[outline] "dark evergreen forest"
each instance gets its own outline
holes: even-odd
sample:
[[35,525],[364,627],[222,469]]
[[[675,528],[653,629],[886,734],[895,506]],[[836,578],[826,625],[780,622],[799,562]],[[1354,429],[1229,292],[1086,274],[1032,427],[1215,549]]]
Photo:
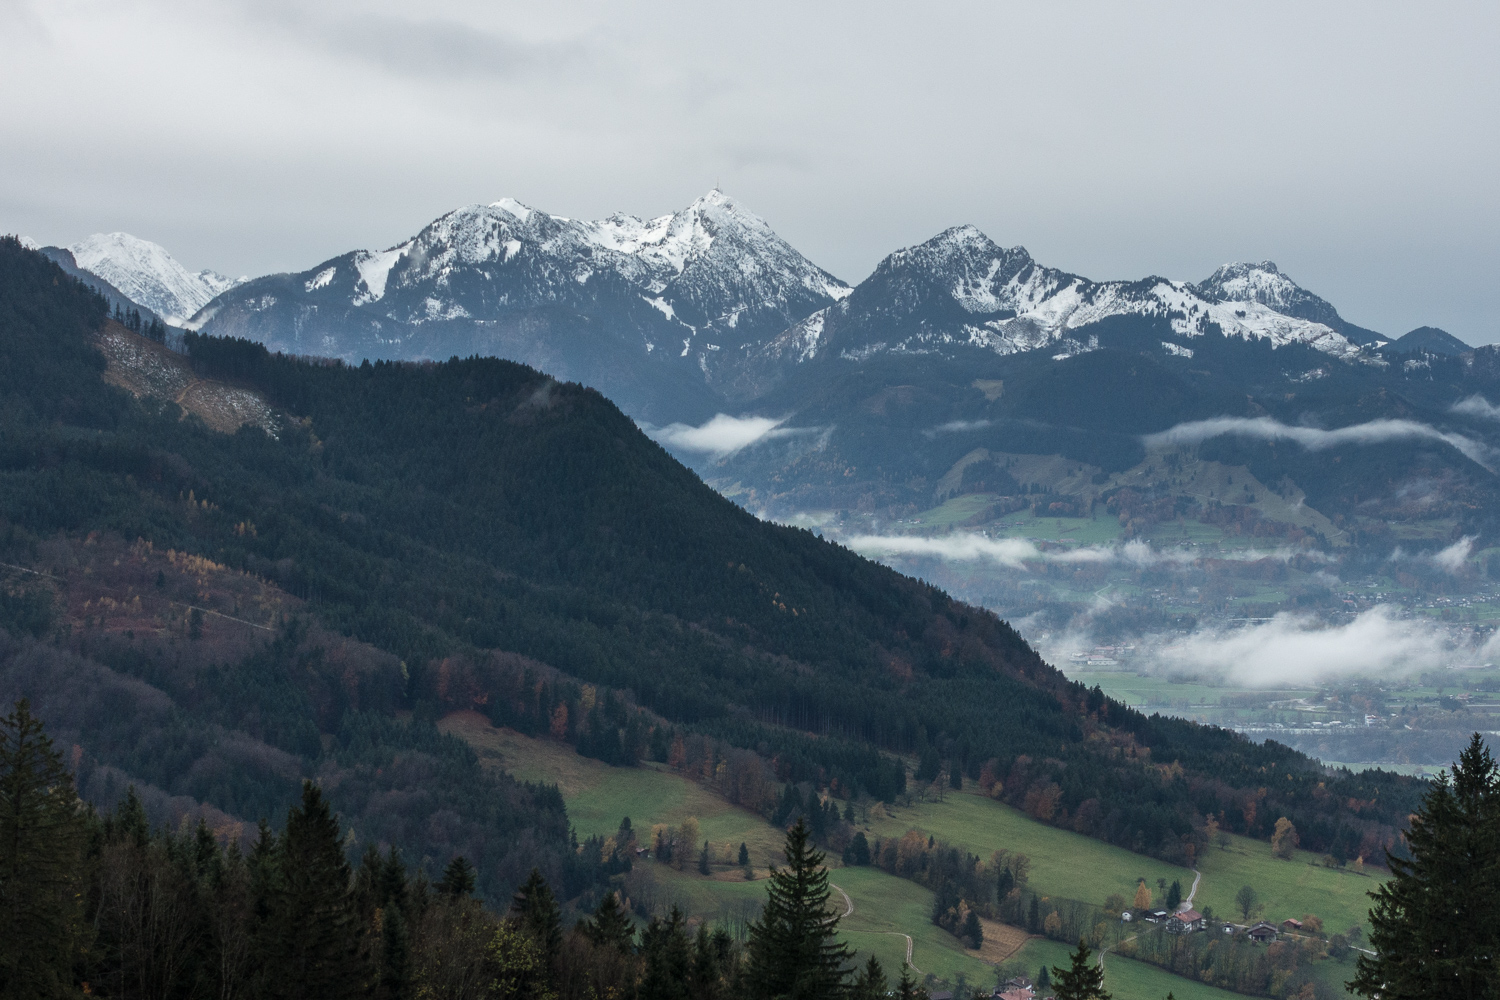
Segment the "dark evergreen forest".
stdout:
[[[106,365],[93,340],[108,318],[103,300],[12,239],[0,240],[0,561],[25,568],[48,539],[102,534],[196,555],[267,580],[303,601],[322,629],[383,649],[402,665],[387,704],[339,719],[307,709],[279,740],[308,760],[340,752],[357,729],[363,754],[408,738],[382,720],[409,709],[420,723],[457,708],[481,710],[503,724],[554,729],[585,752],[623,764],[685,732],[760,755],[780,780],[808,780],[843,797],[899,795],[908,779],[897,754],[992,778],[997,794],[1047,822],[1179,861],[1197,849],[1208,813],[1227,829],[1265,838],[1279,817],[1290,817],[1308,848],[1350,858],[1393,843],[1420,789],[1394,774],[1330,772],[1290,749],[1175,719],[1144,716],[1067,680],[1038,657],[1005,622],[799,529],[764,523],[707,488],[598,393],[495,358],[354,366],[273,355],[256,344],[188,335],[185,345],[198,376],[261,392],[283,414],[275,436],[250,425],[226,436],[165,400],[135,397],[100,380]],[[61,642],[44,605],[19,595],[2,605],[7,629]],[[140,677],[150,666],[119,652],[111,668]],[[594,711],[575,699],[584,682],[606,692]],[[176,710],[200,721],[205,710],[184,694]],[[541,673],[494,666],[507,655]]]

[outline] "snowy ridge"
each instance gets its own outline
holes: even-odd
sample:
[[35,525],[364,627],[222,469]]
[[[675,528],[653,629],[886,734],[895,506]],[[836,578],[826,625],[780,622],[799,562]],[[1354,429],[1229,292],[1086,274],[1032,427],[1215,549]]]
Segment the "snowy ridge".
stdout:
[[[295,275],[261,278],[219,299],[196,318],[204,332],[233,331],[300,351],[312,350],[350,357],[453,349],[407,345],[492,335],[497,324],[536,323],[536,330],[558,324],[616,338],[623,349],[658,366],[669,363],[657,345],[684,342],[669,355],[687,359],[699,384],[715,381],[722,369],[789,326],[850,294],[852,289],[803,257],[761,218],[724,193],[714,189],[681,211],[647,220],[620,213],[595,222],[552,215],[510,198],[458,208],[433,221],[408,240],[382,252],[354,251]],[[525,356],[564,369],[573,355],[561,357],[549,345],[530,338]],[[581,371],[605,361],[581,361]],[[453,328],[467,322],[472,333]]]
[[[1201,285],[1154,277],[1132,282],[1096,282],[1037,264],[1023,247],[1001,248],[972,225],[949,229],[923,244],[892,253],[846,298],[784,332],[758,352],[757,361],[803,361],[832,354],[855,361],[880,353],[941,353],[963,345],[1004,354],[1037,349],[1069,340],[1071,332],[1114,316],[1134,315],[1164,318],[1178,336],[1197,337],[1216,327],[1227,336],[1268,340],[1277,347],[1299,342],[1348,361],[1362,352],[1332,324],[1342,324],[1332,306],[1296,285],[1271,263],[1225,265]],[[1071,347],[1059,358],[1078,352]]]
[[133,301],[157,313],[168,323],[181,326],[216,296],[244,282],[246,278],[230,279],[212,271],[189,272],[159,245],[117,231],[109,234],[95,234],[68,247],[79,267],[103,279]]

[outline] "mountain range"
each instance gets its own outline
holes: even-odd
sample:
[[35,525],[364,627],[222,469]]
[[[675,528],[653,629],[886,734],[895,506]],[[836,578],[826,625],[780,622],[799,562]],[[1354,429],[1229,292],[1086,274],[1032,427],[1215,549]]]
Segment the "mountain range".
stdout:
[[[1229,419],[1334,428],[1369,420],[1412,420],[1429,430],[1388,443],[1378,476],[1366,461],[1311,461],[1307,449],[1257,446],[1259,483],[1292,481],[1318,515],[1303,527],[1334,537],[1336,517],[1373,525],[1406,509],[1427,482],[1443,483],[1435,510],[1472,521],[1500,492],[1484,450],[1500,445],[1492,422],[1451,408],[1474,393],[1493,395],[1494,355],[1428,326],[1394,339],[1345,321],[1331,303],[1300,287],[1271,261],[1228,263],[1200,282],[1160,278],[1100,282],[1041,264],[1022,247],[1003,247],[972,226],[957,226],[885,258],[852,288],[807,259],[739,201],[715,189],[679,212],[648,220],[620,214],[592,222],[551,215],[510,199],[456,209],[384,251],[354,250],[300,271],[237,281],[180,267],[162,248],[117,233],[42,251],[64,266],[192,331],[253,341],[287,354],[333,357],[348,361],[507,357],[600,390],[720,490],[760,513],[781,517],[812,511],[858,511],[875,518],[919,511],[986,478],[973,455],[1051,454],[1085,467],[1097,482],[1028,486],[1063,491],[1063,509],[1087,509],[1155,465],[1145,438],[1194,421]],[[1243,428],[1208,444],[1249,461]]]
[[973,226],[960,226],[884,258],[870,276],[853,288],[813,264],[737,200],[715,189],[679,212],[649,220],[621,214],[592,223],[548,214],[510,199],[456,209],[386,250],[353,250],[299,272],[233,281],[209,271],[190,274],[158,246],[120,234],[97,235],[65,249],[75,264],[174,325],[254,340],[289,353],[339,357],[345,360],[438,358],[476,353],[510,357],[597,387],[643,421],[700,421],[719,409],[750,404],[804,363],[832,357],[855,361],[883,353],[951,355],[972,348],[1000,355],[1046,349],[1065,356],[1086,350],[1093,325],[1118,316],[1164,317],[1178,336],[1192,338],[1209,331],[1274,345],[1305,344],[1346,361],[1391,339],[1345,321],[1330,303],[1296,285],[1271,262],[1228,264],[1198,283],[1150,277],[1134,281],[1097,282],[1035,262],[1023,247],[1002,248]]
[[[1282,814],[1295,821],[1305,847],[1350,858],[1393,844],[1417,785],[1393,775],[1332,772],[1283,747],[1175,718],[1142,715],[1064,678],[997,617],[803,530],[762,521],[709,489],[599,393],[514,363],[485,357],[428,364],[333,364],[273,355],[257,343],[186,333],[181,354],[110,322],[105,302],[8,238],[0,241],[0,421],[8,458],[0,489],[0,629],[0,694],[62,719],[87,786],[108,806],[132,782],[158,800],[171,796],[248,821],[304,776],[316,776],[361,832],[437,872],[454,852],[482,859],[491,899],[504,899],[533,862],[562,885],[573,862],[553,790],[505,786],[512,803],[469,793],[480,770],[474,753],[446,746],[427,722],[462,710],[572,746],[622,766],[685,742],[755,780],[734,793],[740,806],[773,811],[783,784],[889,803],[907,787],[905,756],[947,760],[949,770],[1007,774],[998,794],[1021,806],[1046,792],[1048,822],[1164,858],[1187,861],[1200,848],[1203,813],[1225,811],[1225,827],[1263,838]],[[1268,771],[1288,777],[1261,793]]]

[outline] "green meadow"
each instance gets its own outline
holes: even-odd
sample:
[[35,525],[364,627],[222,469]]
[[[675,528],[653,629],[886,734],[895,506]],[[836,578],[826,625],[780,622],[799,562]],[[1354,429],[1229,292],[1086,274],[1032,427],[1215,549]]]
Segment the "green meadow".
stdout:
[[[758,815],[730,805],[711,790],[657,766],[618,768],[576,755],[567,746],[494,728],[474,712],[444,718],[442,727],[469,742],[484,759],[527,780],[557,783],[579,836],[612,833],[626,814],[643,834],[654,824],[676,825],[694,815],[717,856],[746,842],[758,877],[747,882],[737,867],[719,866],[706,878],[691,863],[682,870],[654,863],[645,868],[659,897],[701,919],[727,921],[744,915],[765,898],[764,866],[779,861],[782,833]],[[865,830],[868,837],[900,837],[911,828],[987,858],[999,848],[1030,857],[1030,887],[1039,893],[1101,904],[1113,893],[1130,899],[1140,878],[1155,890],[1157,879],[1179,880],[1185,894],[1194,880],[1192,871],[1037,822],[1020,811],[975,793],[948,791],[943,799],[872,808]],[[951,982],[961,973],[970,984],[993,985],[997,968],[1034,977],[1041,964],[1065,965],[1069,948],[996,924],[982,953],[972,952],[930,922],[931,891],[875,868],[842,868],[833,860],[832,882],[848,895],[855,911],[840,923],[845,940],[864,957],[873,953],[894,977],[906,958],[906,934],[912,937],[914,967]],[[1227,849],[1210,846],[1198,861],[1202,877],[1195,902],[1221,916],[1235,916],[1234,895],[1243,884],[1253,885],[1265,906],[1261,915],[1275,921],[1312,912],[1323,919],[1330,934],[1367,921],[1367,892],[1379,885],[1380,874],[1323,868],[1317,856],[1300,851],[1291,862],[1273,858],[1268,844],[1233,836]],[[1107,986],[1118,1000],[1162,998],[1170,991],[1179,1000],[1230,1000],[1237,996],[1119,956],[1106,959]],[[1351,967],[1329,965],[1319,973],[1332,982]]]

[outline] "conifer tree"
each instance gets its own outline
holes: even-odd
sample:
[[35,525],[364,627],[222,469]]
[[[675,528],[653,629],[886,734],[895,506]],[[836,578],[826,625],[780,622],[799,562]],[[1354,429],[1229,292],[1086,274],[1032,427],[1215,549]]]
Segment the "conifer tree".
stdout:
[[623,954],[629,954],[633,948],[634,932],[632,925],[624,910],[620,906],[616,892],[608,892],[599,903],[591,920],[580,921],[579,927],[582,933],[596,945],[614,947]]
[[476,885],[476,873],[474,867],[461,855],[453,858],[446,867],[442,878],[436,888],[440,893],[455,898],[472,895]]
[[714,936],[709,933],[707,923],[699,924],[694,944],[692,963],[689,978],[690,992],[694,1000],[719,1000],[723,992],[722,976],[727,955],[721,953]]
[[710,845],[709,841],[705,841],[699,857],[698,866],[699,873],[706,876],[711,874],[710,859]]
[[912,979],[910,973],[910,967],[904,964],[895,991],[896,1000],[928,1000],[929,995],[927,990]]
[[562,938],[559,906],[550,888],[538,869],[533,868],[527,881],[522,885],[513,898],[511,913],[520,920],[522,929],[533,937],[541,951],[547,967],[551,969],[562,949]]
[[63,994],[71,985],[72,961],[85,933],[80,903],[81,857],[85,833],[83,816],[69,772],[25,699],[20,700],[10,715],[0,719],[0,998],[43,998]]
[[772,867],[767,901],[760,920],[751,925],[749,944],[749,983],[757,997],[813,1000],[835,996],[843,989],[851,952],[837,939],[838,912],[828,906],[830,893],[823,854],[809,845],[807,824],[800,820],[787,834],[784,852],[788,864],[783,868]]
[[1440,773],[1411,822],[1406,838],[1410,860],[1386,854],[1393,877],[1370,895],[1376,903],[1370,912],[1370,943],[1376,955],[1359,957],[1355,979],[1347,985],[1358,994],[1387,1000],[1500,997],[1500,918],[1500,770],[1480,735],[1475,733],[1450,774]]
[[1071,960],[1069,969],[1052,967],[1055,1000],[1111,1000],[1111,996],[1103,987],[1104,969],[1091,961],[1091,952],[1085,941],[1080,939],[1077,949],[1070,956]]
[[884,1000],[889,990],[887,979],[880,961],[872,954],[857,976],[850,994],[851,1000]]
[[315,784],[304,781],[301,806],[290,809],[285,831],[276,846],[277,878],[269,924],[270,937],[274,942],[273,965],[267,970],[273,985],[271,995],[292,1000],[331,1000],[359,995],[364,979],[358,956],[358,943],[350,867],[344,855],[338,822]]
[[666,921],[655,917],[643,932],[641,948],[645,966],[639,995],[656,1000],[690,1000],[689,981],[692,969],[692,956],[681,911],[674,905]]

